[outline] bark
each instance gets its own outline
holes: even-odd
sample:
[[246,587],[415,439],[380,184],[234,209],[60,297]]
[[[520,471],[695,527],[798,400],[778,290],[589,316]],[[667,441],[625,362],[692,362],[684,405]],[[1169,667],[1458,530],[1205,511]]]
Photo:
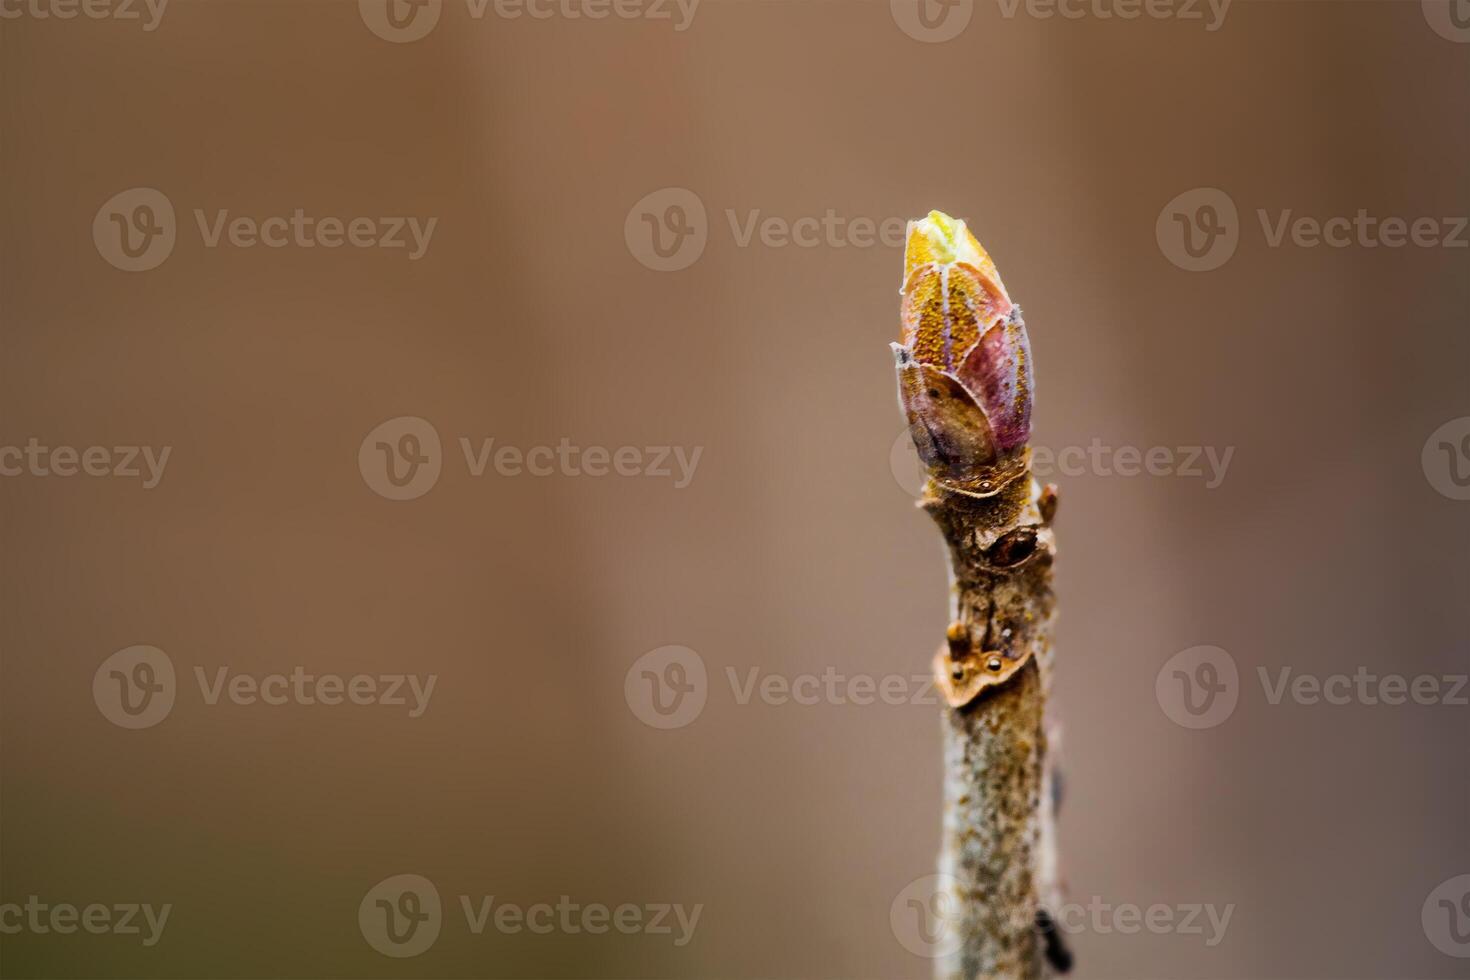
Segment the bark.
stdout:
[[1050,678],[1054,605],[1050,575],[1056,547],[1050,525],[1056,502],[1055,489],[1037,487],[1022,456],[1007,472],[998,472],[988,493],[968,491],[931,479],[923,503],[943,532],[951,554],[953,616],[944,647],[935,658],[936,681],[947,702],[943,723],[945,794],[940,872],[948,892],[948,926],[956,931],[950,954],[937,960],[938,978],[1040,980],[1069,965],[1047,910],[1057,908],[1052,798],[1045,707]]

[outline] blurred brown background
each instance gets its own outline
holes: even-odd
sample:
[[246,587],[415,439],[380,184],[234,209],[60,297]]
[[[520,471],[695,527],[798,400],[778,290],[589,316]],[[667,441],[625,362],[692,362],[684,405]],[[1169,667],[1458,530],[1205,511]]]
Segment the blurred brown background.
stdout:
[[[15,474],[0,478],[0,903],[171,903],[163,936],[0,934],[3,977],[927,977],[932,964],[904,946],[889,918],[895,895],[933,867],[940,818],[937,707],[741,699],[734,676],[922,676],[947,620],[940,540],[889,464],[901,428],[887,343],[895,336],[900,250],[824,231],[813,248],[739,241],[750,217],[901,220],[937,207],[969,219],[1026,311],[1039,372],[1034,438],[1042,446],[1235,447],[1224,480],[1085,472],[1060,482],[1060,673],[1053,709],[1064,730],[1063,870],[1076,903],[1234,907],[1224,936],[1082,928],[1071,937],[1081,978],[1449,978],[1470,968],[1431,937],[1432,891],[1470,869],[1470,709],[1452,704],[1272,704],[1257,674],[1465,674],[1470,504],[1420,459],[1432,432],[1470,413],[1470,252],[1462,247],[1272,246],[1257,216],[1467,216],[1469,12],[1414,2],[1235,2],[1211,31],[1211,9],[1123,20],[1102,0],[1072,19],[987,0],[909,12],[884,3],[707,0],[685,13],[529,16],[379,3],[172,0],[159,20],[45,16],[13,0],[0,24],[3,310],[0,445],[172,447],[162,479]],[[437,217],[428,249],[208,246],[194,215],[287,216]],[[470,931],[458,898],[703,907],[693,936]],[[208,704],[194,669],[256,675],[436,674],[423,715],[388,705]],[[693,478],[471,475],[458,440],[498,445],[701,448]],[[432,880],[445,906],[438,941],[413,959],[381,956],[358,927],[359,902],[381,880],[404,873]],[[1193,731],[1169,720],[1154,683],[1169,657],[1202,643],[1224,648],[1239,668],[1238,707],[1220,724]],[[138,643],[164,650],[177,673],[176,703],[159,724],[133,731],[110,722],[91,686],[104,659]],[[400,415],[424,418],[442,440],[438,483],[416,500],[387,500],[358,467],[364,437]],[[645,725],[624,689],[635,660],[668,644],[691,648],[708,669],[703,712],[672,731]],[[1166,203],[1201,186],[1229,194],[1239,246],[1219,269],[1186,272],[1155,237]],[[148,215],[104,204],[129,188],[155,188],[174,208],[175,246],[154,269],[127,273],[105,258],[107,228]],[[669,187],[691,190],[697,261],[664,273],[636,233],[668,218]]]

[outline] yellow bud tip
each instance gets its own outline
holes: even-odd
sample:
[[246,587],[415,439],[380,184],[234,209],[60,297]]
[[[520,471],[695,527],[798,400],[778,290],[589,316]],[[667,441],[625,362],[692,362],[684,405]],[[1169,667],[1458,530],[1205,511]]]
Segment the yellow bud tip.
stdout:
[[908,222],[904,266],[904,286],[907,286],[916,269],[926,265],[942,267],[958,264],[968,265],[997,288],[1003,296],[1004,290],[993,262],[963,221],[936,210],[930,212],[925,218]]

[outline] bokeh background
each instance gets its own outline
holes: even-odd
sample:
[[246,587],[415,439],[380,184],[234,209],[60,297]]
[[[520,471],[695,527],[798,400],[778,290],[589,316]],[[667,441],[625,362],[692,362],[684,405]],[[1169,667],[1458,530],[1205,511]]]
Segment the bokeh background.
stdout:
[[[1470,948],[1430,936],[1431,892],[1470,869],[1470,709],[1455,704],[1271,703],[1257,673],[1465,675],[1470,506],[1432,440],[1470,428],[1470,253],[1464,246],[1272,245],[1258,215],[1433,218],[1443,238],[1470,212],[1470,10],[1404,0],[1235,1],[1220,20],[1204,5],[1126,20],[1090,3],[1076,19],[986,0],[915,11],[881,2],[710,0],[668,17],[474,16],[462,0],[394,11],[425,36],[395,41],[380,3],[171,0],[160,20],[43,16],[17,3],[0,22],[1,445],[172,447],[162,481],[21,473],[0,479],[0,903],[171,903],[164,936],[0,934],[3,977],[473,977],[864,978],[929,976],[890,919],[896,897],[933,867],[940,817],[937,707],[746,699],[729,677],[898,677],[913,695],[947,620],[939,538],[907,490],[888,340],[895,338],[900,249],[825,231],[811,248],[740,239],[750,218],[899,221],[938,207],[970,220],[1027,314],[1039,377],[1034,434],[1038,445],[1233,449],[1225,477],[1059,475],[1059,670],[1054,701],[1067,773],[1060,846],[1073,902],[1233,908],[1224,936],[1083,928],[1070,937],[1081,978],[1441,978],[1470,976]],[[206,247],[193,214],[288,215],[438,218],[428,250]],[[470,932],[458,896],[500,901],[703,905],[692,937]],[[194,671],[255,675],[434,673],[429,707],[208,704]],[[661,477],[470,475],[458,440],[516,446],[675,446],[702,453],[687,487]],[[432,880],[445,905],[439,939],[412,959],[382,956],[359,929],[358,905],[379,881],[404,873]],[[102,661],[136,643],[164,650],[178,674],[173,710],[146,730],[113,725],[92,691]],[[162,192],[177,213],[174,250],[148,272],[115,268],[92,232],[105,201],[140,186]],[[358,463],[368,433],[402,415],[425,419],[441,438],[439,480],[416,500],[387,500]],[[1154,684],[1171,656],[1203,644],[1224,649],[1239,668],[1234,712],[1204,729],[1174,723]],[[702,712],[680,728],[650,727],[624,680],[649,650],[686,646],[707,669]],[[1208,272],[1179,266],[1166,205],[1198,187],[1227,194],[1229,259]],[[638,230],[669,218],[667,187],[691,192],[692,262],[660,272]]]

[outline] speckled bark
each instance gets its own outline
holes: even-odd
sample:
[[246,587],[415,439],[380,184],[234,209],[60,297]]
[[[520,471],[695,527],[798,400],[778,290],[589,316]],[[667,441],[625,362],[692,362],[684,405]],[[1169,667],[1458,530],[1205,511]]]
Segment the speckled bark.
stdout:
[[1044,745],[1039,674],[1033,661],[1003,685],[984,694],[969,708],[947,709],[944,726],[945,806],[940,870],[953,885],[960,946],[952,955],[940,961],[936,975],[945,978],[1039,978],[1046,975],[1043,945],[1035,923],[1039,905],[1041,829],[1039,823]]
[[948,702],[943,720],[945,795],[940,871],[949,890],[954,951],[937,962],[937,976],[944,979],[1039,980],[1052,974],[1045,937],[1037,924],[1039,913],[1055,906],[1057,892],[1045,704],[1051,666],[1054,602],[1050,583],[1055,544],[1050,522],[1055,509],[1055,490],[1039,488],[1023,468],[987,497],[958,492],[931,481],[923,504],[944,533],[952,558],[952,620],[945,647],[935,659],[936,676]]

